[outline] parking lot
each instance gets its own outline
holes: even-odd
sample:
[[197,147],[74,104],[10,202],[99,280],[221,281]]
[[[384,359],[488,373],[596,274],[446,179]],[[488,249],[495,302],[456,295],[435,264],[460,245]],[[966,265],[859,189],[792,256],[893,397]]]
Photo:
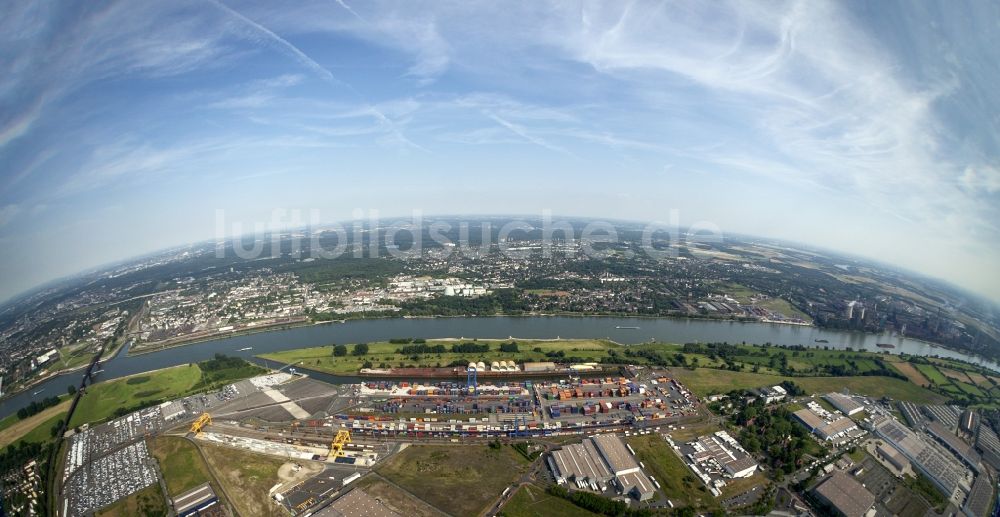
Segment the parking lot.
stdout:
[[157,482],[158,476],[153,460],[143,440],[139,440],[102,456],[76,469],[64,483],[64,509],[68,515],[83,515],[103,507]]

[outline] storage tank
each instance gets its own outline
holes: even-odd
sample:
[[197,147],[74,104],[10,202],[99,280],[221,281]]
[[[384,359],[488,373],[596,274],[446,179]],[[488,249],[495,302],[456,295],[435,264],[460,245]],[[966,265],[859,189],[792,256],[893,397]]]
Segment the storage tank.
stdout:
[[500,369],[504,371],[506,371],[508,367],[508,365],[507,361],[500,361],[499,364]]
[[482,361],[481,361],[476,364],[476,369],[479,371],[486,371],[486,367],[484,362]]
[[477,366],[475,362],[469,362],[468,367],[466,367],[470,370],[474,370],[478,367]]
[[499,362],[495,361],[494,360],[491,364],[491,371],[501,371],[501,366]]

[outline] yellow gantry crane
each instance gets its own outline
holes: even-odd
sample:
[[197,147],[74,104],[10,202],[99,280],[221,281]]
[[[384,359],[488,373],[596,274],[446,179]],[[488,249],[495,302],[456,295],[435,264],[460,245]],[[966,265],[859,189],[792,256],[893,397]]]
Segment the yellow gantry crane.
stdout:
[[212,420],[210,415],[208,412],[204,412],[193,422],[189,432],[200,434],[204,427],[211,424]]
[[331,444],[330,451],[328,458],[334,460],[338,457],[345,456],[343,449],[346,444],[351,442],[350,432],[346,429],[339,429]]

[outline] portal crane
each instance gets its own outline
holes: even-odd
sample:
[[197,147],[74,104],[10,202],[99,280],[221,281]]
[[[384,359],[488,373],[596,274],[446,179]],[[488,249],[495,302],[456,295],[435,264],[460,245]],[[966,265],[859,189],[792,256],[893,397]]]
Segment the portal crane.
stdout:
[[211,415],[207,412],[204,412],[193,422],[189,432],[199,434],[202,432],[203,428],[212,423]]
[[334,460],[339,457],[345,456],[343,449],[346,444],[351,442],[350,430],[345,429],[339,429],[331,444],[330,451],[328,458]]

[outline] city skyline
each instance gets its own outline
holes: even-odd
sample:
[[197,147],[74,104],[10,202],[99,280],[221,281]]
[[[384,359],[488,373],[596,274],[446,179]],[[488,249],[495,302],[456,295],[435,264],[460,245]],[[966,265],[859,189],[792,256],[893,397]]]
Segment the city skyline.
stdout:
[[13,5],[3,8],[0,107],[0,240],[7,250],[0,264],[2,300],[56,278],[163,248],[214,238],[216,209],[245,224],[268,221],[274,208],[323,210],[325,222],[350,220],[355,210],[378,209],[385,220],[405,216],[415,209],[431,216],[455,214],[540,214],[642,222],[664,220],[676,208],[684,225],[707,220],[725,232],[786,240],[869,258],[946,280],[999,301],[1000,175],[996,93],[988,90],[997,77],[997,6],[975,1],[951,10],[940,4],[790,2],[764,7],[751,4],[529,4],[514,6],[327,2],[275,9],[266,4],[205,2],[138,6],[122,2],[95,6]]

